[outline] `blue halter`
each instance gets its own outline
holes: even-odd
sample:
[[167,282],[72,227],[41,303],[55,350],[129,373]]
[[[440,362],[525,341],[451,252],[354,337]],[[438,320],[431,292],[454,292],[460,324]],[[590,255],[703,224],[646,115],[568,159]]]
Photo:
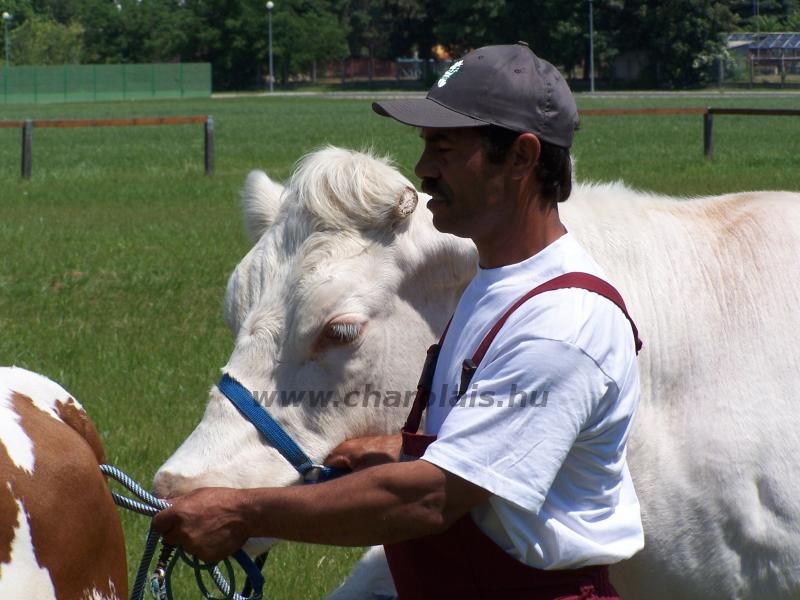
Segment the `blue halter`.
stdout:
[[304,483],[314,483],[323,482],[345,474],[348,471],[314,463],[294,440],[243,385],[225,373],[218,384],[218,388],[257,429],[302,476]]

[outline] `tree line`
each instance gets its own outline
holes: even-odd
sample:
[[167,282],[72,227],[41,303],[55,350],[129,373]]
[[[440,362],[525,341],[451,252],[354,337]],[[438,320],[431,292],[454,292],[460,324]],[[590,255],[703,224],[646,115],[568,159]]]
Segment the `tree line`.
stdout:
[[[597,78],[609,77],[614,58],[631,53],[644,58],[640,84],[668,88],[702,85],[708,73],[704,66],[724,48],[724,35],[734,31],[800,31],[800,0],[707,1],[703,0],[451,0],[445,2],[416,0],[275,0],[272,12],[274,70],[278,84],[311,72],[318,61],[340,61],[350,57],[385,59],[414,56],[431,59],[436,47],[455,57],[468,50],[486,44],[527,40],[536,53],[561,66],[569,76],[588,76],[590,7],[593,19],[592,47]],[[10,15],[3,32],[12,65],[83,63],[211,62],[215,90],[264,88],[268,53],[268,12],[264,0],[0,0],[2,11]]]

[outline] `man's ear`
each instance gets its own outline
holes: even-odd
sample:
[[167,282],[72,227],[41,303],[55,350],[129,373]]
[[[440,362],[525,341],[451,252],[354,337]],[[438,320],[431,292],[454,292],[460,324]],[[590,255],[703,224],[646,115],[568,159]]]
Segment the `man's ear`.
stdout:
[[532,133],[523,133],[517,137],[512,146],[510,154],[512,174],[517,178],[530,176],[539,158],[541,151],[541,146],[538,137]]

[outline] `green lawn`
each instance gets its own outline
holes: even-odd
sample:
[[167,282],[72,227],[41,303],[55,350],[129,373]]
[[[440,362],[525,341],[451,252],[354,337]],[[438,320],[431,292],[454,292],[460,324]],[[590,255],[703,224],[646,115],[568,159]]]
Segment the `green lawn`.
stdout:
[[[32,180],[19,179],[20,135],[18,129],[0,129],[0,364],[15,364],[47,374],[69,388],[87,407],[103,437],[110,461],[148,485],[156,469],[200,419],[207,395],[231,349],[232,340],[220,317],[226,279],[248,247],[239,216],[237,193],[248,170],[263,167],[275,178],[286,178],[298,157],[324,144],[373,149],[391,155],[410,177],[420,145],[416,131],[372,114],[368,100],[278,96],[186,101],[1,107],[0,119],[127,117],[212,114],[216,124],[216,174],[204,176],[202,126],[71,129],[41,129],[34,132]],[[715,158],[703,159],[701,116],[585,117],[574,147],[579,179],[624,180],[635,187],[678,195],[695,195],[751,189],[800,189],[800,118],[719,116],[715,120]],[[292,544],[276,550],[266,569],[270,599],[319,598],[332,588],[358,556],[358,551]],[[603,95],[579,97],[579,107],[674,106],[800,107],[800,96],[763,94],[745,98],[732,94],[637,97]],[[146,525],[143,517],[123,516],[132,570],[138,560]]]

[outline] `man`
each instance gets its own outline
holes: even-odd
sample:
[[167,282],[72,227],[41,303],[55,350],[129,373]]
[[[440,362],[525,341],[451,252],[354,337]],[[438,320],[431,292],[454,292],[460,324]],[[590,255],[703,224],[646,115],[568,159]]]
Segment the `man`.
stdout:
[[[417,400],[402,435],[350,440],[333,451],[327,463],[352,468],[353,474],[324,484],[279,489],[201,490],[177,500],[153,520],[165,539],[213,561],[233,553],[247,538],[260,536],[341,545],[384,544],[400,598],[618,598],[607,577],[606,565],[630,557],[644,545],[639,507],[625,460],[627,438],[639,397],[634,328],[615,289],[604,282],[601,269],[567,232],[559,218],[558,203],[569,197],[571,182],[569,151],[578,118],[573,95],[557,70],[522,44],[479,48],[455,63],[423,99],[373,104],[374,111],[418,128],[425,147],[416,169],[437,229],[474,240],[481,267],[462,297],[440,345],[432,347]],[[416,431],[426,410],[424,432]]]

